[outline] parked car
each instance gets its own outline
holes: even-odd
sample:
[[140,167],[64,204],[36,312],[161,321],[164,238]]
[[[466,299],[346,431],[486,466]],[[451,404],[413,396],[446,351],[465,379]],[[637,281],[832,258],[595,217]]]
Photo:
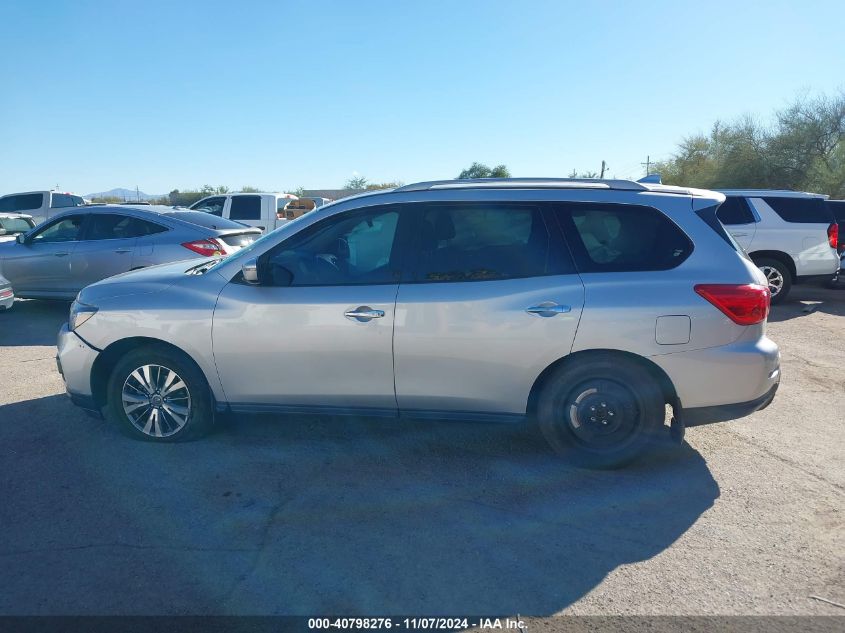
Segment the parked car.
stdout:
[[29,192],[10,194],[0,197],[0,213],[25,213],[31,216],[37,224],[44,221],[69,208],[82,206],[87,203],[82,197],[68,192],[46,191]]
[[839,229],[838,242],[838,249],[840,256],[840,267],[830,285],[837,288],[845,287],[845,200],[828,200],[827,204],[834,216],[838,224]]
[[7,241],[14,241],[17,234],[24,233],[34,228],[35,223],[31,215],[24,214],[0,212],[0,242]]
[[723,190],[727,201],[719,208],[718,217],[728,231],[766,275],[772,296],[772,304],[786,300],[792,285],[814,281],[829,280],[839,268],[839,257],[837,251],[839,227],[823,195],[789,191],[761,190]]
[[24,234],[19,234],[14,242],[0,243],[0,271],[11,283],[17,296],[27,298],[50,298],[73,299],[78,291],[85,286],[110,276],[151,265],[181,260],[230,254],[253,241],[261,231],[203,213],[164,207],[137,207],[105,205],[84,207],[64,212]]
[[206,197],[189,207],[189,209],[203,211],[228,219],[259,228],[263,231],[271,231],[288,220],[284,210],[287,204],[298,199],[295,195],[283,193],[231,193]]
[[15,296],[10,283],[4,277],[0,276],[0,313],[11,309],[14,302]]
[[551,445],[590,465],[611,466],[628,461],[666,433],[665,404],[672,405],[677,439],[686,425],[740,418],[771,403],[779,383],[779,351],[764,333],[770,297],[764,275],[731,240],[715,216],[723,195],[712,192],[622,181],[492,179],[422,183],[350,198],[319,208],[221,261],[180,263],[130,273],[88,286],[80,293],[58,338],[58,363],[73,402],[99,412],[136,438],[160,442],[194,438],[210,430],[217,412],[273,412],[375,415],[513,422],[534,419]]

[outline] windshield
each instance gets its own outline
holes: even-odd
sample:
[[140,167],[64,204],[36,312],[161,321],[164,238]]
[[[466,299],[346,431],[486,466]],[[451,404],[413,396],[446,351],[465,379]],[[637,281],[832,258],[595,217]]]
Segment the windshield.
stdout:
[[34,226],[34,222],[26,218],[0,218],[0,228],[4,229],[7,235],[9,235],[28,232]]

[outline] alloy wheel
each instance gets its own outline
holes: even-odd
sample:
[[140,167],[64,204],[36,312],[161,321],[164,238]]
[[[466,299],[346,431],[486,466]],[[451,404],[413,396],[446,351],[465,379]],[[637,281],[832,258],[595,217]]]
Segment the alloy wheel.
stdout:
[[784,278],[781,272],[776,267],[765,265],[759,268],[766,277],[769,289],[772,297],[776,296],[783,288],[784,282]]
[[151,364],[139,367],[130,373],[124,382],[121,399],[124,412],[133,426],[146,435],[158,438],[169,437],[180,431],[188,421],[191,411],[191,396],[187,385],[181,377],[173,370],[160,365]]

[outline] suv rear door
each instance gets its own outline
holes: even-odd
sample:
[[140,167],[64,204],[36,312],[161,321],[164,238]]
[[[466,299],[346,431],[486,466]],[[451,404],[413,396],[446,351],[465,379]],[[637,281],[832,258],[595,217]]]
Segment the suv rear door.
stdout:
[[546,366],[570,352],[584,301],[584,288],[557,226],[550,221],[550,211],[537,203],[509,202],[406,203],[405,208],[415,208],[417,225],[412,261],[398,289],[394,335],[394,356],[396,395],[399,409],[416,416],[427,415],[524,414],[532,384]]

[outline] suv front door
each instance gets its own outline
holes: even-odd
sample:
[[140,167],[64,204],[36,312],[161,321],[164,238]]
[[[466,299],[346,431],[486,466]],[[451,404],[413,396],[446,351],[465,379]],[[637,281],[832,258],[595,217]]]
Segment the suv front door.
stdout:
[[234,410],[316,410],[344,412],[349,410],[396,415],[396,404],[393,379],[392,340],[395,302],[408,217],[396,207],[388,206],[355,210],[329,217],[288,238],[258,259],[261,285],[248,285],[238,274],[220,293],[213,317],[213,347],[215,361],[227,399]]
[[398,407],[403,412],[416,415],[524,414],[533,382],[547,366],[570,352],[584,303],[584,289],[557,225],[548,221],[551,215],[538,204],[509,202],[416,203],[418,224],[413,266],[398,290],[394,339],[395,378]]

